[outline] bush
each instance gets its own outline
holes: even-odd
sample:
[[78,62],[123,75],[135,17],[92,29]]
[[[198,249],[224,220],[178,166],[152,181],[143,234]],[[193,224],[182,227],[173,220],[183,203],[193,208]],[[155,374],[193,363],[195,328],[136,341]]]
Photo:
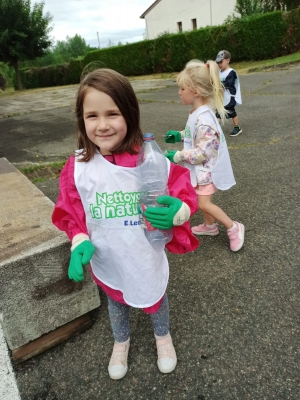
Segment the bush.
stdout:
[[1,81],[0,88],[1,90],[5,90],[8,86],[9,87],[13,85],[13,75],[14,73],[13,68],[10,67],[6,64],[2,62],[0,62],[0,73]]
[[274,12],[260,15],[251,16],[235,20],[232,25],[229,25],[229,31],[231,30],[236,36],[236,41],[233,53],[233,58],[237,61],[260,60],[278,57],[282,54],[281,42],[287,28],[286,23],[282,17],[283,13],[279,10]]
[[179,71],[185,64],[187,60],[186,57],[189,52],[189,44],[187,40],[187,36],[183,33],[176,34],[168,34],[162,35],[156,39],[151,41],[151,54],[150,52],[151,61],[152,73]]
[[284,14],[283,17],[287,27],[286,31],[282,40],[282,47],[281,45],[283,55],[292,53],[300,51],[300,8],[296,9]]
[[[54,65],[49,66],[40,68],[28,68],[20,70],[23,87],[27,89],[41,87],[39,88],[66,85],[79,83],[82,70],[84,65],[82,59],[77,59],[79,60],[74,60],[69,63]],[[15,77],[14,78],[14,86],[16,90],[18,86]]]
[[6,81],[3,76],[0,75],[0,90],[5,91],[6,87]]
[[152,68],[149,56],[149,51],[151,47],[151,41],[142,41],[136,43],[102,49],[87,53],[87,54],[84,58],[83,63],[87,65],[94,62],[95,67],[102,68],[104,67],[113,69],[125,75],[139,75],[152,73]]

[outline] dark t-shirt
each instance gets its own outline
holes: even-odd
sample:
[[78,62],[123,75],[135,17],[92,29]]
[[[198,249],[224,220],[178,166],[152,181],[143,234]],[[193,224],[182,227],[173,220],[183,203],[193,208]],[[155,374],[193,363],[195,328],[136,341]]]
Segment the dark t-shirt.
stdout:
[[235,71],[236,70],[231,70],[225,79],[223,82],[222,80],[222,82],[224,86],[230,93],[232,95],[229,103],[227,105],[226,103],[226,108],[234,108],[236,104],[236,101],[234,96],[236,93],[236,88],[235,83],[237,79],[237,75]]

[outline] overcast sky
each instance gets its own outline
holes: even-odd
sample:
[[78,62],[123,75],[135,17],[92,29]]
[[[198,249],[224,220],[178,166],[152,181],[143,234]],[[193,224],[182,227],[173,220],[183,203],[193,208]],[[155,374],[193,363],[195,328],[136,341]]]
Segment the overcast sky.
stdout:
[[[44,0],[45,4],[44,9],[44,13],[49,11],[53,18],[52,24],[53,28],[51,35],[55,41],[60,40],[65,40],[67,36],[72,37],[77,34],[84,38],[86,43],[94,47],[98,47],[98,42],[97,31],[99,34],[100,47],[106,47],[110,41],[117,45],[119,41],[124,44],[143,40],[143,36],[146,30],[145,19],[139,19],[140,16],[155,0]],[[32,4],[41,2],[41,0],[32,0]]]

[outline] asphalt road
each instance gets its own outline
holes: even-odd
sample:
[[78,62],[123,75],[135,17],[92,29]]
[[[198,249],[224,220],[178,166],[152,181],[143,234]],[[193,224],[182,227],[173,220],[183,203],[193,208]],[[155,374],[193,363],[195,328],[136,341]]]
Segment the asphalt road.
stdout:
[[[92,313],[94,323],[90,329],[34,358],[14,367],[22,400],[66,400],[131,399],[252,400],[296,400],[300,399],[299,364],[299,234],[300,144],[299,120],[300,100],[300,68],[287,69],[241,76],[243,106],[237,108],[243,133],[234,139],[229,136],[232,127],[230,121],[225,124],[224,131],[229,148],[237,185],[227,192],[218,192],[213,199],[234,219],[243,222],[246,228],[245,246],[237,253],[230,252],[226,233],[223,227],[218,237],[204,237],[197,251],[184,255],[167,254],[170,264],[170,280],[168,290],[170,305],[171,331],[179,362],[176,369],[172,374],[163,375],[157,370],[155,342],[149,316],[133,308],[131,315],[131,343],[128,374],[120,381],[111,381],[107,369],[113,343],[109,322],[106,297],[100,292],[102,305]],[[18,105],[10,99],[10,104],[2,104],[0,124],[1,138],[0,155],[19,166],[25,162],[64,160],[76,146],[72,110],[72,102],[77,88],[73,87],[67,89],[54,89],[42,93],[43,109],[38,110],[35,104],[40,104],[34,93],[25,99],[20,95]],[[163,141],[163,134],[170,129],[183,129],[190,109],[180,104],[175,80],[161,81],[156,89],[149,91],[145,83],[143,88],[134,83],[140,103],[143,130],[155,133],[157,141],[162,148],[180,148],[180,144],[167,146]],[[36,184],[54,202],[58,194],[57,179]],[[192,219],[192,224],[198,224],[203,220],[198,212]],[[63,95],[66,99],[65,106],[55,101]],[[47,94],[52,93],[56,98],[46,102]],[[30,99],[36,103],[30,107]]]

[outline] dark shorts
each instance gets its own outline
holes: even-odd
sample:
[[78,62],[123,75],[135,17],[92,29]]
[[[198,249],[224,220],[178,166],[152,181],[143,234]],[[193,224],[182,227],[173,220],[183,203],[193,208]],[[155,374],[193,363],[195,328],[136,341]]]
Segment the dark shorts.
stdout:
[[[226,117],[226,119],[234,118],[238,115],[237,114],[235,110],[235,107],[230,107],[226,106],[224,107],[227,112]],[[216,117],[220,119],[220,116],[217,111],[216,113]]]

